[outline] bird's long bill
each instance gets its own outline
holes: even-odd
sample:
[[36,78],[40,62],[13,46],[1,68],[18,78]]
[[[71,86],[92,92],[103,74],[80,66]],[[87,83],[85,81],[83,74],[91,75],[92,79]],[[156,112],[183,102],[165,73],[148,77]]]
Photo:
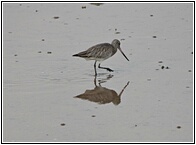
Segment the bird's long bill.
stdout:
[[129,61],[129,60],[126,56],[121,49],[120,47],[119,49],[120,51],[127,60]]

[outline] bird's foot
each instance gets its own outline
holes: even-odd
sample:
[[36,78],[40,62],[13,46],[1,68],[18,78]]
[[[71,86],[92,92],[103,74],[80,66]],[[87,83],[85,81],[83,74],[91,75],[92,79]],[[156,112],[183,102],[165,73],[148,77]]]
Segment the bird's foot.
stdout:
[[107,71],[112,72],[113,72],[113,70],[109,68],[107,68]]

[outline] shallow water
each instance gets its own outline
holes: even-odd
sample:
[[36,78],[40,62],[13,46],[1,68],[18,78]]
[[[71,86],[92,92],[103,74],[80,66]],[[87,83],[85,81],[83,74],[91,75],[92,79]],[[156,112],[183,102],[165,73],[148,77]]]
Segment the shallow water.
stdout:
[[[56,4],[35,3],[8,4],[3,5],[3,129],[3,142],[119,142],[193,142],[193,26],[193,11],[191,3],[177,4],[173,3],[165,4],[137,3],[123,4],[110,4],[94,5],[85,3],[77,4],[60,3]],[[93,61],[86,61],[81,58],[75,58],[71,56],[88,48],[93,45],[104,42],[110,42],[116,38],[120,40],[122,49],[129,59],[129,62],[118,52],[111,58],[101,64],[114,70],[114,72],[98,69],[98,77],[94,77]],[[92,92],[92,97],[74,97],[84,93]],[[120,98],[118,94],[124,89]],[[111,95],[111,92],[117,96]]]

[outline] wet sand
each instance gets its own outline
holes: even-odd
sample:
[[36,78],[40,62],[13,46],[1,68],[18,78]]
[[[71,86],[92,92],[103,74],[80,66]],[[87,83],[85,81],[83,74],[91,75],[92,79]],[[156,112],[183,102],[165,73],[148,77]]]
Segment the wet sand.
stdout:
[[[106,3],[101,5],[84,3],[78,4],[59,3],[55,4],[37,3],[3,3],[3,142],[10,142],[193,142],[193,39],[193,8],[191,3],[160,3],[156,4],[148,3],[110,4]],[[118,52],[111,58],[103,62],[103,66],[110,67],[114,72],[98,69],[98,77],[94,77],[93,61],[86,61],[80,58],[75,58],[71,56],[98,43],[106,42],[110,43],[115,38],[121,40],[122,49],[129,59],[129,62]],[[76,97],[86,92],[87,95]]]

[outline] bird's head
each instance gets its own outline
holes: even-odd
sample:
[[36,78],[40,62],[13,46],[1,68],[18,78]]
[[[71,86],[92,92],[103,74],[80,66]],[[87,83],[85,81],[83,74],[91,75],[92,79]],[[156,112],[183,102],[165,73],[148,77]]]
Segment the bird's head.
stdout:
[[120,46],[120,41],[118,39],[114,39],[112,42],[113,47],[118,48],[116,49],[120,49],[119,50],[128,61],[129,61],[129,60],[123,52]]

